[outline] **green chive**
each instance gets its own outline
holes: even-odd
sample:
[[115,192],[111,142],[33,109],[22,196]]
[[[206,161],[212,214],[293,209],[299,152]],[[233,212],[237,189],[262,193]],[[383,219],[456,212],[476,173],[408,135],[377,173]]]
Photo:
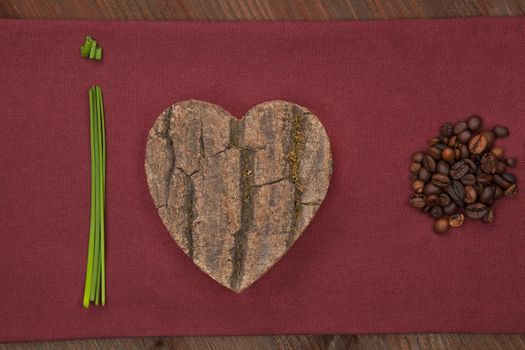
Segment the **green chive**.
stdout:
[[105,219],[104,221],[105,213],[105,200],[106,156],[105,133],[104,109],[103,104],[103,100],[101,88],[97,86],[100,110],[101,134],[101,184],[101,202],[102,206],[101,213],[101,238],[100,257],[101,261],[100,265],[101,275],[101,304],[105,306],[105,301],[106,297],[105,292]]
[[97,47],[96,49],[95,58],[97,60],[101,60],[102,56],[102,49],[101,47]]
[[91,37],[90,36],[86,36],[85,42],[84,45],[81,46],[81,56],[83,57],[87,57],[89,54],[91,50],[91,46],[93,41]]
[[93,41],[90,48],[89,59],[93,59],[95,58],[97,42],[98,41],[94,40]]

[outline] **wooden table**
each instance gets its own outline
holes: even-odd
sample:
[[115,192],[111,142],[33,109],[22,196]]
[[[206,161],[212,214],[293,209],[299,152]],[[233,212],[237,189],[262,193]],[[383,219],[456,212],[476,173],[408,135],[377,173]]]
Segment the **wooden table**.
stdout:
[[[284,0],[209,0],[95,0],[0,0],[0,18],[42,19],[153,20],[340,20],[410,18],[444,18],[449,17],[525,15],[525,0],[336,0],[332,1]],[[525,349],[525,335],[424,334],[420,335],[332,335],[314,336],[310,335],[280,336],[136,338],[11,344],[0,344],[0,350],[29,349],[177,349],[313,349],[499,349]]]

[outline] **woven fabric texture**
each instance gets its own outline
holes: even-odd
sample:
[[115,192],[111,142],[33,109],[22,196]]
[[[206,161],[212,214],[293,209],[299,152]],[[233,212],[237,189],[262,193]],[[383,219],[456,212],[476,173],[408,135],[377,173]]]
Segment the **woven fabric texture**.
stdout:
[[[70,22],[0,20],[0,341],[159,335],[227,335],[293,333],[455,332],[525,332],[525,204],[523,194],[496,202],[494,224],[469,221],[461,228],[439,236],[432,232],[431,219],[407,205],[411,189],[409,167],[411,153],[424,148],[443,122],[460,120],[479,113],[487,125],[509,125],[512,137],[498,141],[508,155],[518,159],[518,186],[524,185],[525,140],[525,18],[478,18],[474,19],[312,23]],[[158,115],[171,103],[192,98],[213,102],[239,117],[259,102],[282,99],[307,107],[320,118],[331,140],[334,168],[329,194],[308,229],[282,260],[244,293],[234,294],[201,272],[177,246],[162,224],[149,194],[144,167],[146,135]],[[99,84],[105,96],[107,139],[107,306],[85,310],[81,307],[86,261],[90,205],[89,86]],[[81,59],[79,50],[85,35],[92,35],[105,49],[102,63]]]

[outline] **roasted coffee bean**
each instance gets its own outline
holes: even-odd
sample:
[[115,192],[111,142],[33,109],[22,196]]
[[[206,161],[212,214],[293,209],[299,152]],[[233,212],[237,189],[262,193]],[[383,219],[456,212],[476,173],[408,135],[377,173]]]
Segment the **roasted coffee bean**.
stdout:
[[449,139],[448,137],[440,137],[441,143],[448,145]]
[[465,159],[463,160],[467,165],[468,163],[469,169],[468,173],[476,173],[476,171],[478,167],[471,159]]
[[458,135],[458,139],[461,143],[466,144],[468,143],[472,136],[472,135],[471,131],[467,130],[465,130]]
[[498,162],[496,158],[493,154],[489,153],[485,153],[481,158],[480,162],[480,166],[483,172],[490,174],[492,174],[496,173],[497,166],[497,162]]
[[500,174],[504,173],[507,167],[505,162],[501,161],[498,161],[496,165],[496,172]]
[[438,138],[433,138],[428,141],[429,146],[433,146],[440,142],[440,139]]
[[475,115],[469,118],[467,122],[468,129],[472,131],[477,131],[481,126],[482,122],[480,117]]
[[467,216],[472,219],[479,219],[483,218],[486,214],[488,210],[487,206],[485,204],[481,203],[477,203],[471,204],[467,206],[466,205],[465,211]]
[[483,191],[485,187],[481,184],[479,182],[475,182],[477,183],[473,186],[476,190],[478,194],[479,197]]
[[459,205],[460,205],[461,207],[460,202],[462,202],[465,195],[465,193],[464,186],[459,181],[455,180],[453,180],[447,189],[447,193],[451,198],[453,200]]
[[493,128],[493,131],[495,136],[500,138],[507,137],[509,134],[509,130],[507,127],[501,126],[497,126]]
[[458,209],[458,207],[456,203],[455,202],[451,202],[448,206],[444,207],[443,212],[445,213],[443,214],[449,215],[454,214]]
[[504,173],[502,176],[504,179],[510,183],[514,183],[516,182],[516,178],[514,174],[510,173]]
[[429,156],[430,156],[437,161],[437,160],[441,159],[441,152],[442,152],[439,148],[435,147],[430,147],[427,152]]
[[493,180],[495,184],[499,186],[505,190],[509,188],[511,184],[502,176],[498,174],[496,174],[493,176]]
[[443,210],[441,206],[435,206],[431,208],[430,213],[433,218],[437,219],[442,217],[443,215]]
[[455,159],[455,150],[449,147],[447,147],[442,150],[441,157],[444,160],[450,162]]
[[492,181],[492,175],[483,173],[482,173],[476,177],[476,181],[481,184],[483,185],[487,185],[491,183]]
[[432,175],[426,168],[422,167],[419,172],[418,174],[418,178],[423,181],[426,182],[428,182],[430,179]]
[[413,173],[418,173],[421,168],[421,163],[417,163],[413,162],[412,164],[411,162],[410,171]]
[[436,185],[435,186],[443,188],[448,187],[448,186],[450,183],[450,179],[447,175],[439,173],[435,173],[432,177],[431,180],[432,184]]
[[441,202],[439,195],[435,194],[430,194],[425,197],[425,203],[431,207],[438,206],[442,203]]
[[438,143],[433,146],[434,147],[440,150],[441,151],[443,151],[447,146],[447,145],[442,143]]
[[424,188],[424,193],[425,195],[434,194],[438,194],[442,192],[443,191],[442,188],[439,187],[434,184],[435,183],[430,182],[426,184]]
[[466,158],[470,157],[470,152],[467,145],[461,145],[460,152],[461,150],[461,158]]
[[448,137],[452,135],[453,131],[453,128],[451,124],[450,123],[446,123],[442,125],[440,129],[440,135],[444,137]]
[[448,146],[451,147],[455,147],[457,141],[457,137],[458,136],[454,135],[449,138]]
[[419,208],[424,208],[426,204],[425,200],[425,196],[422,194],[414,194],[410,197],[409,202],[409,203],[412,207]]
[[463,224],[464,220],[464,215],[460,213],[456,214],[454,214],[449,217],[449,223],[450,227],[455,228],[459,227]]
[[435,232],[438,233],[442,233],[446,232],[449,228],[449,223],[448,219],[444,218],[440,218],[436,220],[435,221],[433,227]]
[[436,163],[434,159],[430,155],[426,155],[423,159],[422,163],[423,167],[429,171],[430,172],[434,172],[436,169]]
[[416,193],[423,193],[424,188],[425,184],[423,181],[419,180],[414,180],[413,183],[413,188]]
[[465,160],[461,160],[461,161],[456,162],[451,168],[449,172],[450,177],[454,179],[459,179],[466,175],[469,171],[470,169],[469,165]]
[[473,154],[478,155],[484,152],[487,147],[487,141],[486,137],[480,134],[475,134],[470,140],[468,145],[469,149],[469,151]]
[[462,176],[461,180],[460,180],[462,184],[472,186],[476,183],[476,179],[475,175],[471,174],[468,174],[463,177]]
[[437,164],[436,170],[438,173],[447,174],[449,173],[450,168],[450,164],[447,162],[443,160],[440,160]]
[[451,198],[445,193],[440,193],[439,195],[441,203],[439,204],[443,207],[444,207],[448,206],[451,202]]
[[504,195],[504,191],[501,187],[497,186],[495,186],[495,190],[494,197],[495,200],[501,199]]
[[459,134],[467,129],[467,123],[463,121],[458,123],[453,126],[453,132],[455,135],[459,135]]
[[477,194],[476,189],[472,186],[464,186],[465,194],[463,201],[467,204],[471,204],[477,201]]
[[416,163],[420,163],[423,159],[424,155],[425,154],[421,152],[417,152],[412,155],[412,161]]
[[455,150],[454,148],[455,158],[457,160],[461,159],[461,150],[457,148]]
[[506,159],[506,163],[510,168],[514,168],[516,165],[516,159],[514,158],[508,158]]
[[483,221],[487,223],[491,223],[493,222],[495,218],[493,210],[490,208],[488,208],[487,212],[483,218]]
[[517,193],[517,188],[515,184],[513,184],[505,190],[504,193],[505,196],[511,196]]
[[490,152],[498,159],[502,157],[504,152],[502,148],[497,146],[495,147],[493,147]]
[[487,141],[487,149],[490,149],[492,146],[494,142],[495,138],[495,134],[491,131],[483,131],[479,134],[485,137]]
[[489,186],[484,188],[480,195],[480,201],[485,204],[490,205],[494,202],[495,192],[495,186]]

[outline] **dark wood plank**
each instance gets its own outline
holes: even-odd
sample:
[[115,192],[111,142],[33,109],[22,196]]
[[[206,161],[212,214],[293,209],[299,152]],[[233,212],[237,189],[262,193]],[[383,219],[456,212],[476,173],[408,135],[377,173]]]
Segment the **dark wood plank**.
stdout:
[[[0,18],[41,19],[143,20],[339,20],[413,18],[450,18],[476,16],[498,16],[525,15],[525,0],[335,0],[331,1],[311,0],[215,0],[205,1],[183,0],[99,0],[95,1],[73,0],[0,0]],[[319,336],[307,335],[283,336],[134,338],[9,344],[0,344],[0,350],[55,349],[113,349],[124,350],[147,349],[213,350],[232,349],[274,349],[278,350],[299,349],[313,350],[368,349],[525,349],[525,335],[422,334],[418,335],[333,335]]]

